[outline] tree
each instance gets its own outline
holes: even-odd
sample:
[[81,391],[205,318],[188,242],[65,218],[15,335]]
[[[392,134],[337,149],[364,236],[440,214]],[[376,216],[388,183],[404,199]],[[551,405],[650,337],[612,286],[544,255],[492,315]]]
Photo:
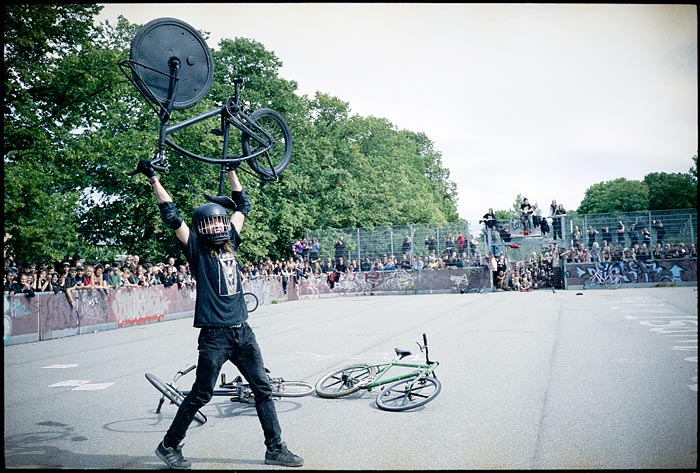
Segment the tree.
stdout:
[[586,190],[584,197],[577,211],[580,214],[604,213],[617,212],[626,212],[644,210],[648,209],[649,195],[648,185],[641,181],[631,180],[624,178],[618,178],[613,180],[598,183],[593,185]]
[[[13,237],[7,242],[10,251],[33,258],[55,259],[78,248],[78,217],[74,210],[80,197],[86,174],[79,157],[72,152],[76,139],[75,130],[87,124],[98,111],[87,105],[101,87],[92,79],[94,70],[105,66],[105,58],[92,56],[87,50],[92,33],[92,17],[103,8],[96,5],[37,5],[5,5],[3,18],[5,62],[4,77],[4,185],[5,189],[4,220],[5,232]],[[82,61],[85,52],[92,62]]]
[[697,208],[697,183],[693,182],[690,174],[676,173],[655,172],[645,175],[644,182],[647,186],[649,190],[649,202],[648,209],[653,210],[679,209],[690,208]]
[[[55,260],[74,252],[91,259],[99,243],[108,242],[113,252],[136,253],[148,261],[182,254],[171,231],[161,223],[149,183],[141,176],[129,177],[139,158],[153,157],[159,120],[154,110],[118,69],[118,62],[128,57],[131,40],[140,27],[120,17],[116,25],[106,23],[93,27],[92,16],[101,11],[99,6],[10,6],[6,15],[5,128],[5,230],[11,237],[6,246],[22,261]],[[350,116],[348,103],[318,92],[313,100],[296,94],[296,83],[279,77],[280,60],[257,41],[240,38],[222,40],[214,52],[214,80],[207,96],[189,109],[172,111],[171,124],[214,108],[232,93],[232,78],[246,76],[252,78],[241,95],[248,110],[269,106],[282,114],[292,130],[294,146],[291,164],[274,184],[262,184],[249,173],[238,172],[253,202],[253,211],[244,231],[245,244],[239,253],[244,262],[269,256],[288,257],[290,242],[312,229],[457,220],[455,186],[427,135],[397,129],[384,118]],[[177,155],[168,149],[165,156],[171,172],[160,176],[183,217],[191,215],[195,207],[204,202],[203,193],[217,193],[221,168]],[[223,141],[209,131],[218,125],[218,116],[169,135],[177,144],[202,156],[218,157]],[[231,154],[240,154],[240,138],[235,132],[229,145]],[[239,170],[250,170],[244,163]]]

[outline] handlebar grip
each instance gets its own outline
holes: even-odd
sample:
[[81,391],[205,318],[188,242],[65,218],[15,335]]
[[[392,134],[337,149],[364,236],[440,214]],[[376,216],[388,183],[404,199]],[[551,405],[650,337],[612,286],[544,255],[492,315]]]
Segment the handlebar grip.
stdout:
[[157,171],[164,172],[169,172],[169,167],[167,166],[161,166],[153,164],[152,163],[152,167]]
[[183,375],[183,376],[191,371],[196,368],[196,365],[192,365],[179,372]]

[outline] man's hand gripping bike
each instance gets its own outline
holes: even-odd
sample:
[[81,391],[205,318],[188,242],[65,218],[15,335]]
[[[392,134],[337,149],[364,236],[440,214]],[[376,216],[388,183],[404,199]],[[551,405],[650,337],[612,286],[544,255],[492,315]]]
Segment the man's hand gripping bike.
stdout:
[[[158,115],[160,120],[157,150],[150,163],[156,171],[168,172],[168,167],[161,164],[165,157],[166,145],[179,154],[205,163],[221,165],[218,196],[205,195],[206,199],[232,209],[230,198],[224,195],[225,176],[229,169],[236,169],[244,160],[250,168],[249,172],[264,182],[276,181],[279,175],[289,164],[292,151],[292,137],[288,126],[280,114],[270,108],[260,108],[249,113],[244,111],[240,99],[241,87],[249,78],[233,78],[234,92],[223,104],[209,111],[172,125],[167,125],[173,110],[186,109],[198,103],[209,91],[213,78],[213,64],[211,52],[201,35],[187,23],[173,18],[159,18],[148,23],[139,30],[132,40],[129,59],[119,62],[120,68],[127,78],[139,91]],[[211,130],[212,134],[223,137],[222,153],[218,159],[200,155],[186,149],[173,142],[168,135],[216,116],[219,120],[219,126]],[[237,128],[241,133],[242,154],[229,157],[231,128]]]
[[[423,333],[423,345],[417,342],[420,351],[425,352],[425,363],[415,363],[401,362],[400,360],[411,355],[410,351],[395,348],[396,358],[389,363],[377,364],[361,364],[349,366],[329,373],[321,378],[315,385],[315,391],[319,397],[328,398],[337,398],[349,395],[363,389],[369,391],[377,387],[384,386],[377,396],[376,401],[378,407],[384,410],[393,411],[401,411],[420,407],[435,399],[441,390],[441,382],[436,378],[435,370],[439,363],[429,359],[427,337]],[[408,368],[402,374],[386,375],[390,370],[399,371],[394,368]]]

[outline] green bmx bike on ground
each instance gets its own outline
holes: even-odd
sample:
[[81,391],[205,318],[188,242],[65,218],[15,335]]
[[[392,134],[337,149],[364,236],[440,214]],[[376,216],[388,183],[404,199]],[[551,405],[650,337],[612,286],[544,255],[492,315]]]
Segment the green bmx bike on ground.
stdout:
[[[417,342],[420,350],[425,353],[425,363],[412,363],[399,361],[411,355],[411,351],[395,348],[396,358],[389,363],[373,364],[356,364],[329,373],[322,377],[315,385],[315,391],[318,396],[324,398],[339,398],[359,391],[363,389],[369,391],[375,388],[383,387],[377,396],[376,403],[379,408],[388,411],[402,411],[416,408],[424,405],[436,398],[441,390],[441,384],[436,376],[435,371],[439,363],[429,359],[427,337],[423,333],[423,345]],[[404,368],[403,373],[398,374],[396,368]],[[388,376],[389,371],[393,371],[393,376]]]

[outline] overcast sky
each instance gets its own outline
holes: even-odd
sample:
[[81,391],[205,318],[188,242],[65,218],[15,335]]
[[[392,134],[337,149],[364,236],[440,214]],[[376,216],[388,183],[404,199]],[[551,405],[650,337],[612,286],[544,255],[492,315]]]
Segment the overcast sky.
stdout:
[[107,4],[98,20],[115,20],[120,15],[139,25],[159,17],[175,17],[210,35],[208,45],[217,50],[219,39],[242,37],[257,40],[282,61],[281,77],[298,82],[298,94],[313,97],[318,90],[349,103],[351,114],[386,118],[398,128],[424,133],[432,140],[458,189],[458,214],[474,225],[489,208],[510,210],[518,192],[545,211],[552,198],[574,211],[591,185],[621,177],[640,180],[650,172],[688,172],[698,148],[697,11],[696,5],[506,4],[446,4],[246,3],[178,4]]

